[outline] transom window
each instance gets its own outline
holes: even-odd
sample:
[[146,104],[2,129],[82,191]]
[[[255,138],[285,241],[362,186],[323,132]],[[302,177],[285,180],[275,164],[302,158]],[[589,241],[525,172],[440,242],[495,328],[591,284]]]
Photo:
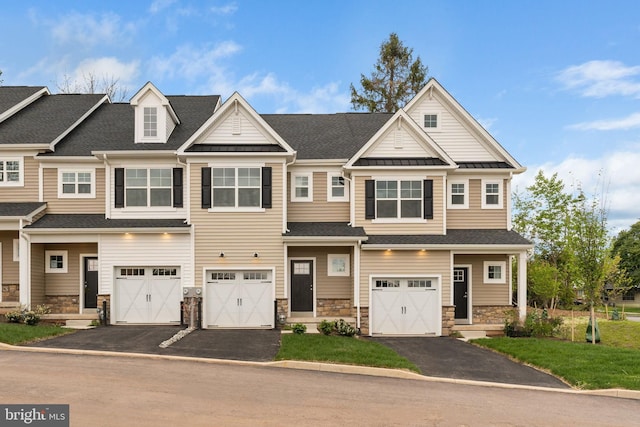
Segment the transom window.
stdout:
[[0,184],[9,185],[18,185],[21,180],[21,161],[17,159],[0,159]]
[[485,283],[506,283],[506,262],[496,261],[484,261],[484,279]]
[[379,279],[375,280],[375,287],[378,288],[396,288],[400,287],[400,280],[394,279]]
[[309,262],[294,262],[293,265],[294,274],[298,275],[307,275],[312,274],[310,270],[311,266]]
[[175,268],[154,268],[152,272],[153,277],[154,276],[176,276],[177,274],[177,269]]
[[485,208],[492,208],[497,209],[502,208],[503,204],[502,199],[502,181],[490,181],[482,180],[482,187],[483,192],[482,207]]
[[120,275],[123,276],[144,276],[145,274],[145,269],[143,268],[121,268],[120,271]]
[[144,137],[157,137],[157,107],[144,107]]
[[214,280],[235,280],[236,278],[236,273],[234,272],[212,272],[211,275],[211,279]]
[[376,181],[376,210],[378,218],[422,218],[422,181],[401,181]]
[[126,207],[153,207],[172,206],[172,173],[170,168],[164,169],[155,169],[127,169],[125,174],[126,202]]
[[453,274],[453,278],[454,282],[461,282],[465,281],[465,270],[459,269],[454,269]]
[[212,168],[213,190],[213,207],[261,207],[261,168],[240,167],[238,168]]
[[268,273],[266,272],[245,272],[244,274],[243,272],[244,280],[268,280]]
[[436,114],[425,114],[424,117],[424,127],[427,128],[437,128],[438,126],[438,115]]
[[432,283],[431,280],[421,279],[411,279],[407,281],[407,286],[410,288],[428,288],[432,287]]

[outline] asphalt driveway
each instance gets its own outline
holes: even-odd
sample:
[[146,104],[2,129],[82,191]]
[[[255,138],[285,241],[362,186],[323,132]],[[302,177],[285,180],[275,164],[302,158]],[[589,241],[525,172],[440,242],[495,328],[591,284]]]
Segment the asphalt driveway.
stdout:
[[415,364],[422,370],[422,375],[447,378],[462,379],[558,388],[571,388],[556,377],[513,361],[505,356],[451,337],[376,337],[371,340],[389,347]]

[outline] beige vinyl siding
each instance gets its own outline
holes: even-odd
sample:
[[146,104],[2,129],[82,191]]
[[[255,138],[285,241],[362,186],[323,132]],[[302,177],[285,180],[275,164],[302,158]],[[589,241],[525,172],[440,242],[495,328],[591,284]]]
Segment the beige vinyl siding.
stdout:
[[[23,156],[23,170],[24,174],[22,187],[0,186],[0,202],[33,202],[38,201],[39,194],[38,181],[38,174],[39,166],[37,161],[31,156]],[[16,157],[8,154],[0,157]]]
[[[373,221],[365,218],[365,181],[371,177],[357,176],[351,183],[355,182],[355,206],[356,226],[363,226],[368,234],[394,235],[411,234],[443,234],[443,203],[444,199],[443,190],[443,176],[427,176],[426,179],[433,179],[433,196],[434,202],[433,206],[434,218],[417,223],[405,223],[401,222],[387,223],[376,223]],[[421,180],[423,178],[410,178],[412,179]]]
[[18,231],[0,231],[0,242],[2,245],[2,265],[1,263],[2,273],[1,284],[12,285],[19,284],[19,262],[13,260],[13,240],[18,238]]
[[[432,98],[424,97],[421,103],[417,105],[410,111],[410,115],[429,135],[455,161],[490,161],[501,160],[492,155],[488,149],[480,142],[480,139],[470,127],[462,122],[452,114],[438,94],[434,92]],[[440,129],[435,131],[424,128],[424,115],[438,113],[438,119],[440,122]]]
[[503,180],[502,190],[503,192],[503,209],[482,209],[482,196],[481,179],[469,179],[469,209],[447,209],[447,229],[505,229],[507,226],[507,203],[510,196],[507,192],[507,180]]
[[370,275],[390,277],[396,275],[413,275],[420,276],[441,275],[442,300],[445,305],[450,299],[450,289],[451,259],[449,251],[431,251],[409,250],[375,251],[363,250],[361,254],[360,293],[360,305],[368,308],[369,301]]
[[[455,265],[472,265],[471,285],[472,293],[472,302],[474,306],[487,305],[506,305],[511,303],[511,284],[509,283],[510,261],[508,255],[455,255],[454,260]],[[506,263],[505,282],[500,284],[484,283],[484,261],[501,261]]]
[[[232,267],[236,270],[246,268],[258,269],[275,267],[276,297],[284,297],[284,247],[282,239],[283,216],[282,209],[282,181],[283,167],[282,163],[269,164],[265,165],[272,167],[272,208],[261,212],[209,212],[201,207],[201,168],[209,166],[205,164],[192,164],[190,174],[191,189],[190,196],[191,221],[194,225],[195,241],[195,286],[201,286],[204,282],[204,268],[221,268]],[[219,257],[220,252],[224,252],[225,258]],[[252,257],[255,252],[259,254],[258,258]]]
[[105,170],[101,168],[95,170],[95,198],[58,198],[58,180],[59,176],[58,169],[52,168],[47,168],[43,170],[43,186],[44,200],[47,201],[47,213],[55,214],[74,213],[86,213],[88,214],[105,212]]
[[45,303],[45,254],[45,245],[41,244],[31,244],[31,279],[30,277],[31,284],[31,307]]
[[287,218],[288,222],[349,222],[349,202],[327,202],[327,172],[313,172],[313,202],[291,202],[291,173],[288,173],[287,197],[288,203],[288,207]]
[[[239,108],[237,115],[232,109],[219,121],[219,125],[213,130],[199,143],[208,144],[264,144],[272,139],[260,131],[260,127],[243,109]],[[234,121],[239,124],[234,125]],[[240,133],[235,132],[239,129]]]
[[[46,295],[79,295],[80,292],[81,268],[80,254],[95,254],[99,251],[96,243],[83,243],[81,244],[49,244],[45,245],[45,251],[67,251],[67,273],[45,273],[44,275],[46,282]],[[43,269],[45,269],[46,261],[46,252],[42,255],[43,263]]]
[[[289,247],[288,254],[289,258],[315,258],[316,282],[316,298],[352,298],[353,290],[353,261],[352,248],[348,247]],[[328,254],[350,254],[350,276],[328,276]]]

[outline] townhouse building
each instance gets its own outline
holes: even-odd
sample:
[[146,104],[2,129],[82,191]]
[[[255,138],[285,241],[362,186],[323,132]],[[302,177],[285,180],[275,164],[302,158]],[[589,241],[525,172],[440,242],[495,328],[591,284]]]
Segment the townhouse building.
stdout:
[[347,318],[364,334],[447,335],[456,327],[503,325],[505,313],[515,308],[522,317],[526,309],[526,254],[531,244],[511,229],[511,179],[525,169],[433,78],[414,99],[395,114],[371,113],[307,114],[260,114],[237,92],[223,102],[219,96],[167,96],[148,82],[126,103],[113,103],[104,95],[53,95],[44,87],[0,87],[0,226],[2,301],[16,301],[29,306],[47,304],[54,313],[71,317],[94,313],[106,300],[111,324],[177,324],[184,294],[195,290],[202,300],[204,328],[273,328],[284,322]]

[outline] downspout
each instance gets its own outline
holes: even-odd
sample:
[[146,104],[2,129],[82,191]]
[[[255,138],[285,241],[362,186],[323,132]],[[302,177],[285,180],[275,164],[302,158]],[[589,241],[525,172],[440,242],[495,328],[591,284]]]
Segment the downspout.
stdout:
[[513,175],[513,171],[509,173],[509,178],[507,183],[507,187],[506,191],[507,195],[506,199],[507,213],[507,230],[512,230],[512,211],[511,188],[511,184]]
[[356,306],[356,327],[359,331],[361,327],[361,318],[360,295],[360,256],[362,241],[358,239],[358,241],[354,248],[354,302]]
[[112,195],[111,186],[111,166],[108,160],[107,154],[103,154],[103,160],[105,167],[105,184],[106,189],[105,198],[105,219],[111,219],[111,193]]
[[348,224],[349,226],[354,227],[355,221],[355,215],[352,209],[353,200],[352,191],[353,183],[352,179],[345,176],[344,168],[341,172],[341,176],[344,180],[349,182],[349,203],[350,221]]
[[283,204],[283,220],[282,229],[284,234],[290,231],[287,227],[288,220],[287,197],[286,198],[287,192],[287,188],[288,184],[287,179],[287,175],[288,167],[295,163],[297,158],[297,152],[294,152],[291,162],[285,164],[283,171],[283,198],[282,196]]

